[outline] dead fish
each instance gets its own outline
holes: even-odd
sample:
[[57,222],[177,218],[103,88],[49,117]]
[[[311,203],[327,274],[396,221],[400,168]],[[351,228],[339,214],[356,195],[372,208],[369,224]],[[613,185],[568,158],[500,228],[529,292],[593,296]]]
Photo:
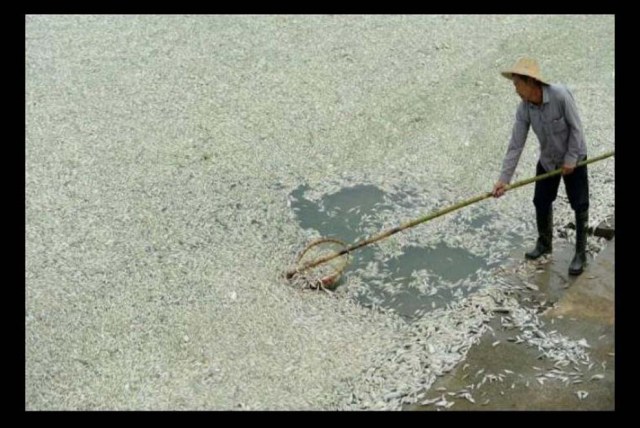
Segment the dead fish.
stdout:
[[576,394],[580,400],[582,400],[588,397],[589,393],[587,391],[580,390],[575,392],[577,393]]
[[466,393],[462,395],[462,398],[464,398],[468,401],[474,404],[475,404],[475,400],[471,395],[470,393]]
[[427,399],[421,402],[422,405],[430,405],[437,402],[441,400],[441,397],[437,397],[432,399]]
[[402,392],[396,391],[397,392],[392,392],[388,394],[386,394],[383,398],[384,401],[389,401],[400,397],[403,395]]
[[435,403],[435,406],[441,407],[445,407],[447,408],[451,407],[452,404],[453,406],[453,402],[450,402],[445,399],[444,399]]

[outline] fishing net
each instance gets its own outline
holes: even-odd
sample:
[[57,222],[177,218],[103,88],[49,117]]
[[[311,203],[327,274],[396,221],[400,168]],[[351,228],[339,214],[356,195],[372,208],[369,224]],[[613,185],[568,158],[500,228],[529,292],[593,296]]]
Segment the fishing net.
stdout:
[[341,275],[350,261],[348,253],[344,252],[347,248],[346,244],[339,240],[331,238],[319,238],[309,243],[301,252],[298,256],[296,262],[296,267],[287,273],[287,277],[295,285],[306,288],[318,289],[319,288],[332,290],[336,287]]

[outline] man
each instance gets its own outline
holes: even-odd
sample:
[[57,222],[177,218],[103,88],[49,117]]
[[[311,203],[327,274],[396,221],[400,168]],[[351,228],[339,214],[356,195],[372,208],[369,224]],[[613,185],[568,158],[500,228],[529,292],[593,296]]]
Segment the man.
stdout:
[[[576,163],[587,158],[587,153],[583,130],[574,99],[569,90],[563,85],[550,84],[541,76],[540,69],[536,61],[530,58],[521,58],[511,69],[500,73],[505,77],[513,81],[516,91],[522,100],[517,109],[515,120],[509,145],[503,162],[501,174],[493,189],[493,197],[501,197],[505,192],[505,186],[510,182],[525,144],[530,125],[540,142],[540,156],[537,165],[536,176],[562,167],[562,176],[571,206],[575,212],[576,226],[576,238],[575,255],[569,267],[569,275],[580,275],[586,264],[586,241],[589,201],[587,165],[576,168]],[[533,202],[536,210],[538,238],[534,249],[524,255],[529,259],[536,259],[552,251],[553,219],[552,204],[557,195],[561,175],[556,175],[536,182]]]

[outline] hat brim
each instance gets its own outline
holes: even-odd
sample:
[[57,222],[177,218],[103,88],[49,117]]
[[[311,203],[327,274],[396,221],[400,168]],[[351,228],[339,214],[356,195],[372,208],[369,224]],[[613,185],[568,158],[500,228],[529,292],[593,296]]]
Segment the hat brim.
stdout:
[[550,84],[546,81],[538,77],[531,76],[526,74],[519,73],[515,73],[512,71],[504,71],[500,74],[504,77],[510,80],[513,80],[513,76],[514,74],[523,75],[530,77],[546,85]]

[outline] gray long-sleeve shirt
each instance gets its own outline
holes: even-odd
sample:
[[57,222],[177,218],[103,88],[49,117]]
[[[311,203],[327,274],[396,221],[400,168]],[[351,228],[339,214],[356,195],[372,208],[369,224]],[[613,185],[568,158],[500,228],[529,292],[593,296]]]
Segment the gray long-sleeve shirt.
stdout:
[[565,164],[573,165],[587,156],[587,151],[581,122],[573,96],[566,86],[557,84],[542,85],[543,97],[542,105],[538,106],[528,101],[522,101],[518,107],[510,141],[503,163],[499,180],[505,183],[510,183],[525,144],[530,125],[532,127],[540,143],[540,162],[546,171],[550,171],[559,168]]

